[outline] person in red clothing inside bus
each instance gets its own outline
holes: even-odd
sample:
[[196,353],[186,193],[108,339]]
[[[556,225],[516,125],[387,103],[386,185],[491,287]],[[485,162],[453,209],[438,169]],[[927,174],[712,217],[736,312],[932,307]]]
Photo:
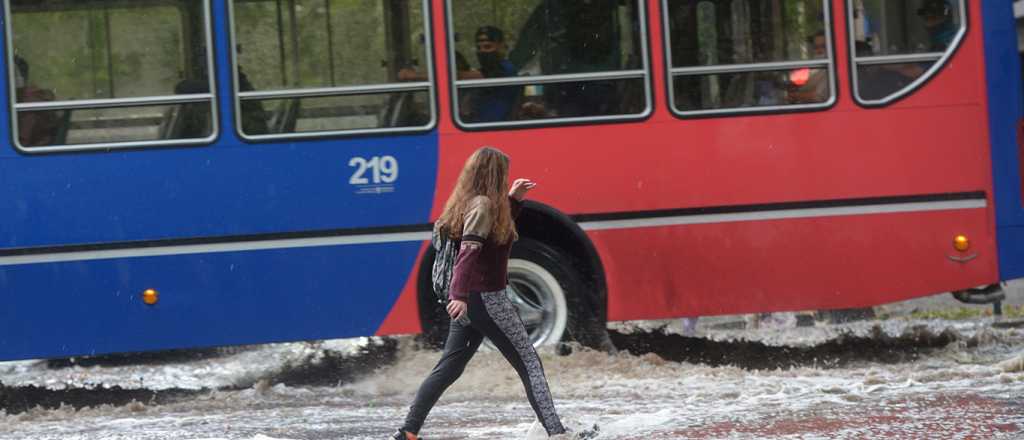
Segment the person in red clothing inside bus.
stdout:
[[[789,76],[790,87],[787,93],[787,99],[790,104],[817,103],[827,101],[829,92],[829,77],[827,69],[817,68],[803,68],[792,71]],[[827,39],[824,31],[820,31],[807,38],[813,50],[814,59],[827,59]]]
[[[18,142],[23,147],[27,147],[51,145],[55,143],[59,126],[59,119],[56,112],[45,110],[37,111],[20,111],[17,115]],[[39,88],[29,82],[29,65],[21,56],[14,55],[15,69],[16,95],[18,103],[53,101],[56,97],[52,91]]]
[[506,292],[508,262],[512,245],[518,237],[514,221],[520,209],[522,200],[535,183],[527,179],[516,179],[508,190],[509,157],[494,148],[485,147],[476,151],[466,162],[454,190],[437,222],[456,239],[461,239],[460,249],[456,258],[449,290],[448,313],[452,320],[442,357],[420,387],[403,425],[391,438],[401,440],[416,440],[427,415],[445,390],[457,380],[485,337],[493,343],[517,372],[525,387],[528,399],[538,419],[550,436],[566,432],[555,410],[541,361],[530,341],[524,326]]

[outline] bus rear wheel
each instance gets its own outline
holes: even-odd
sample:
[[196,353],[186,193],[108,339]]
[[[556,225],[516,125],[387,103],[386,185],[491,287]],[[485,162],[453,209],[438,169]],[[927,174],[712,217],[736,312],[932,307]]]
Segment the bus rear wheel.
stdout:
[[[517,309],[534,347],[556,344],[580,334],[589,334],[582,327],[584,322],[593,323],[597,320],[582,318],[592,315],[585,305],[594,302],[583,296],[588,294],[576,270],[575,260],[565,252],[536,240],[522,237],[513,247],[508,267],[510,299]],[[421,287],[421,321],[423,325],[423,340],[432,346],[439,347],[443,345],[448,329],[448,321],[442,306],[428,299],[433,294],[429,285],[429,269],[426,273],[426,286]],[[432,264],[433,258],[430,254],[425,264]]]
[[570,267],[563,266],[572,260],[558,250],[535,240],[523,239],[513,249],[508,268],[510,299],[517,309],[533,345],[538,346],[556,344],[564,339],[571,320],[575,322],[575,315],[569,306],[568,295],[577,291],[580,284],[574,270]]
[[509,264],[509,283],[512,288],[512,300],[518,309],[534,346],[551,345],[571,340],[593,348],[609,351],[615,351],[609,338],[603,312],[603,302],[578,271],[582,266],[572,255],[558,248],[530,238],[523,238],[513,247]]

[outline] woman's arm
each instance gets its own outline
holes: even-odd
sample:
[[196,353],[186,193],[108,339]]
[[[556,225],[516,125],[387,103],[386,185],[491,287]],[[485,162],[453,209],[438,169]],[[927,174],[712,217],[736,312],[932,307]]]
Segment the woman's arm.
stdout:
[[510,205],[510,215],[514,221],[518,216],[521,211],[523,203],[513,197],[509,196],[508,201]]
[[522,206],[522,201],[525,197],[527,192],[535,187],[536,183],[528,179],[524,179],[520,178],[515,180],[511,186],[508,195],[510,203],[511,215],[514,220],[518,215]]

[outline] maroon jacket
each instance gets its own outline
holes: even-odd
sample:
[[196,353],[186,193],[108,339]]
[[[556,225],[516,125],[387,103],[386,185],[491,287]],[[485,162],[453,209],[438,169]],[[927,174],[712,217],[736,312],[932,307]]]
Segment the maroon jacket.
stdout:
[[[511,248],[514,240],[510,240],[506,243],[497,243],[490,235],[494,220],[494,211],[491,200],[483,196],[477,196],[469,202],[471,206],[465,217],[463,234],[460,249],[456,259],[449,291],[449,299],[466,301],[471,293],[492,292],[504,289],[508,282],[507,269]],[[521,208],[521,202],[509,197],[510,208],[513,219],[517,217]]]

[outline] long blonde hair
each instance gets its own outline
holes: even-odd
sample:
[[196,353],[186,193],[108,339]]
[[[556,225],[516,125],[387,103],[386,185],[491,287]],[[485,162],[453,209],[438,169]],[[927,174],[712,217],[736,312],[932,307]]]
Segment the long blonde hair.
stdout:
[[506,188],[508,184],[509,158],[501,151],[491,147],[482,147],[476,151],[467,159],[454,189],[447,201],[437,223],[446,229],[452,238],[457,239],[462,236],[465,216],[470,207],[470,201],[477,196],[486,196],[491,202],[491,206],[494,211],[494,222],[489,236],[498,243],[506,243],[515,238],[516,233],[507,198]]

